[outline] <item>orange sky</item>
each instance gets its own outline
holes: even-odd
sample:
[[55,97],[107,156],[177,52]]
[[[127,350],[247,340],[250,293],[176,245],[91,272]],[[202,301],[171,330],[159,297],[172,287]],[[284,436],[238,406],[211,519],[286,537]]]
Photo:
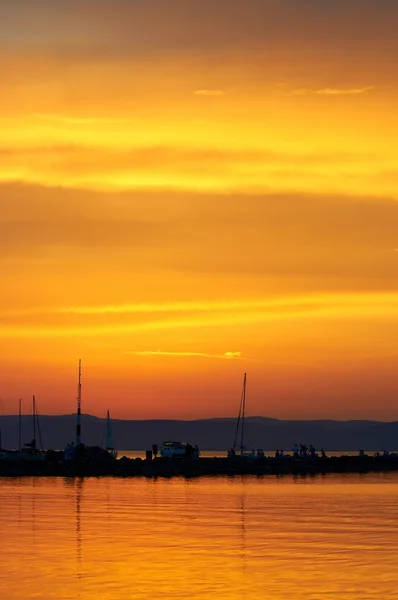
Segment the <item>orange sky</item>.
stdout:
[[244,371],[248,373],[248,414],[287,418],[357,418],[398,419],[398,276],[398,73],[396,68],[398,7],[396,0],[245,0],[49,1],[0,1],[0,260],[2,279],[0,294],[0,393],[4,412],[16,412],[18,397],[24,396],[27,411],[30,397],[35,392],[40,413],[74,412],[78,357],[83,361],[83,411],[102,416],[109,406],[114,417],[149,418],[192,418],[236,415]]

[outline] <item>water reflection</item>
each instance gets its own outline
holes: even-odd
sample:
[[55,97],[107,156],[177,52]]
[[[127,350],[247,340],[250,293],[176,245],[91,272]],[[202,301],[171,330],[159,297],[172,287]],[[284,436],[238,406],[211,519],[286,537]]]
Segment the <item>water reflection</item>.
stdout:
[[319,478],[221,478],[193,480],[95,479],[50,479],[0,480],[2,551],[2,569],[0,573],[0,597],[9,600],[25,600],[36,597],[42,600],[91,600],[97,596],[103,600],[162,598],[235,600],[285,600],[294,593],[296,600],[318,600],[326,597],[331,600],[373,600],[377,598],[398,599],[396,588],[396,549],[398,542],[398,475],[384,474],[380,476],[330,476]]
[[82,594],[81,583],[82,585],[83,558],[82,545],[83,547],[82,538],[82,519],[81,512],[82,514],[83,493],[85,482],[85,478],[65,478],[63,482],[68,492],[71,492],[70,498],[74,503],[75,525],[74,532],[75,530],[75,553],[76,559],[75,563],[76,569],[76,579],[78,580],[77,593],[77,597],[80,598]]
[[77,571],[78,579],[81,579],[82,575],[82,543],[81,520],[81,508],[83,492],[84,482],[85,480],[82,478],[78,478],[76,482],[75,488],[76,492],[76,544],[77,566]]
[[240,522],[241,547],[241,556],[243,568],[243,573],[247,572],[246,571],[247,554],[246,539],[246,524],[245,501],[244,478],[242,478],[242,492],[240,496],[239,508]]

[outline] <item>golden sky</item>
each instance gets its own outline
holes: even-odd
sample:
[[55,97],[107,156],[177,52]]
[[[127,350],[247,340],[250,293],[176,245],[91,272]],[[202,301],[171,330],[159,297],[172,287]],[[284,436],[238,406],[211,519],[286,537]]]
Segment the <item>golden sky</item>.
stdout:
[[148,418],[192,418],[236,415],[244,371],[248,373],[248,414],[287,418],[354,418],[397,419],[398,299],[398,35],[398,2],[394,0],[117,0],[13,0],[0,0],[0,272],[0,325],[1,395],[4,412],[16,412],[18,397],[36,395],[40,413],[74,412],[78,357],[83,361],[83,411],[103,416],[108,406],[115,417]]

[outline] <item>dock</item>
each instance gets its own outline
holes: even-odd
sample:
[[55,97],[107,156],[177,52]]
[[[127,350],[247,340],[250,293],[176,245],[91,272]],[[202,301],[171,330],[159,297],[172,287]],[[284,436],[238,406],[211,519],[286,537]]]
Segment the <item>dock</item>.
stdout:
[[238,457],[230,458],[207,458],[191,459],[182,457],[147,459],[122,457],[118,460],[80,461],[63,461],[63,453],[53,451],[47,460],[36,462],[0,461],[0,477],[97,477],[101,476],[116,477],[134,477],[161,478],[180,477],[191,478],[207,476],[225,476],[229,477],[246,475],[257,476],[274,475],[278,476],[285,475],[320,475],[332,473],[357,473],[398,471],[398,454],[388,456],[378,455],[351,456],[345,455],[324,458],[318,457],[290,457],[276,458],[272,457],[256,458]]

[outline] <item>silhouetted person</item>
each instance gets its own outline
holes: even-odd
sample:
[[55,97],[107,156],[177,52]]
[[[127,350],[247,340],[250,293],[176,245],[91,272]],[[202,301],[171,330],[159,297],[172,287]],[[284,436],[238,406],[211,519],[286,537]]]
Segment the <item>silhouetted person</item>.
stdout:
[[323,458],[327,458],[326,454],[324,450],[325,449],[321,449],[321,457]]
[[157,444],[153,444],[152,448],[152,452],[155,459],[156,458],[158,454],[158,448]]
[[301,457],[305,457],[307,456],[307,452],[308,448],[307,447],[305,444],[300,444],[300,455]]

